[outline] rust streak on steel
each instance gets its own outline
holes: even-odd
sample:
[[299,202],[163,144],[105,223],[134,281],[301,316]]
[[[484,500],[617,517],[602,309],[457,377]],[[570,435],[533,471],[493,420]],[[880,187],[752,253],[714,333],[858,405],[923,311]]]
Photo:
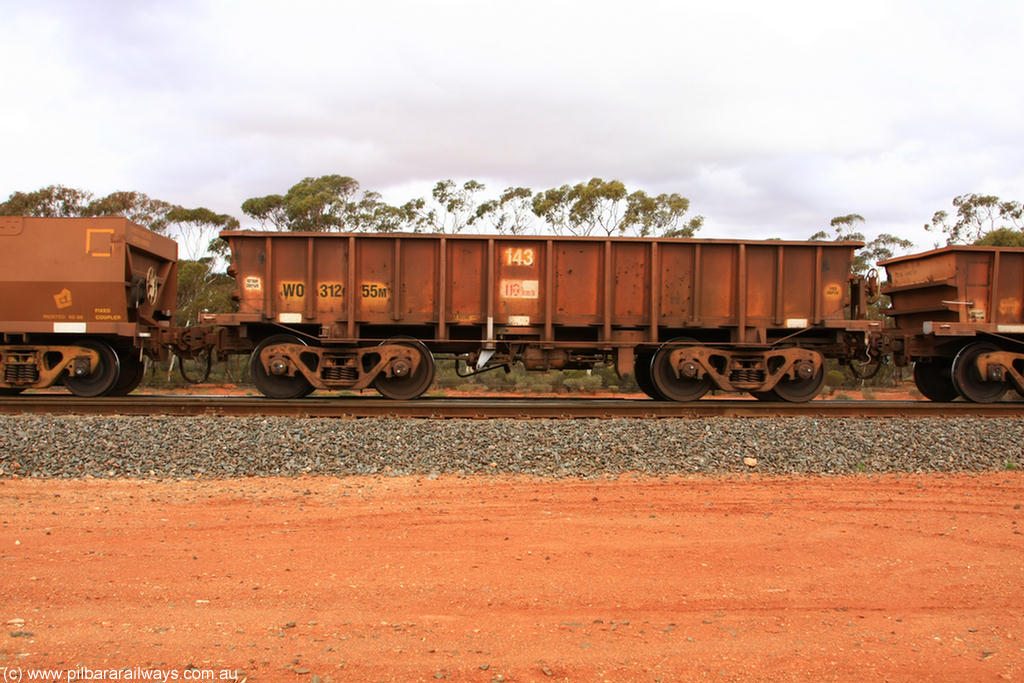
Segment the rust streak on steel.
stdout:
[[296,400],[275,400],[251,397],[187,396],[135,396],[124,398],[70,398],[64,395],[45,394],[0,399],[0,414],[230,416],[273,416],[335,418],[391,417],[443,419],[454,418],[565,418],[653,418],[776,417],[812,416],[826,418],[855,417],[862,418],[927,417],[1020,417],[1024,411],[1022,403],[973,404],[969,403],[937,403],[926,401],[839,401],[821,400],[804,403],[773,403],[740,399],[708,399],[691,403],[664,402],[642,399],[547,399],[537,398],[441,399],[394,401],[371,397],[313,397]]
[[448,338],[448,332],[446,322],[447,310],[448,312],[447,299],[448,295],[447,288],[448,269],[447,260],[447,240],[443,236],[439,241],[437,249],[438,275],[437,284],[438,290],[436,302],[438,339],[445,342]]
[[401,251],[402,245],[402,238],[396,238],[394,242],[394,249],[391,290],[392,319],[399,322],[402,318],[402,293],[403,285]]
[[354,339],[356,336],[356,328],[355,324],[356,312],[356,240],[354,236],[350,236],[347,241],[348,245],[347,254],[346,292],[345,292],[347,313],[346,314],[346,334],[349,339]]
[[317,289],[315,261],[314,239],[310,237],[306,239],[306,290],[307,294],[305,298],[305,320],[312,320],[316,318],[317,312]]
[[554,244],[552,239],[545,240],[544,265],[544,336],[542,340],[542,348],[553,348],[554,334],[553,318],[555,305],[554,300]]

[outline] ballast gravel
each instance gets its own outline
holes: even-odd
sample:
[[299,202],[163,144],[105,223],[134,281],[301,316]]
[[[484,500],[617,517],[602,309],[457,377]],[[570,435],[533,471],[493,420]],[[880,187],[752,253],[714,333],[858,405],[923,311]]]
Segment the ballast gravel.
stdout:
[[0,477],[76,478],[93,477],[223,478],[265,476],[333,475],[529,474],[550,477],[592,477],[635,472],[654,475],[754,472],[773,474],[844,474],[858,472],[958,472],[1024,469],[1024,420],[996,418],[883,418],[861,419],[770,418],[517,420],[321,419],[206,417],[102,417],[25,415],[0,417]]

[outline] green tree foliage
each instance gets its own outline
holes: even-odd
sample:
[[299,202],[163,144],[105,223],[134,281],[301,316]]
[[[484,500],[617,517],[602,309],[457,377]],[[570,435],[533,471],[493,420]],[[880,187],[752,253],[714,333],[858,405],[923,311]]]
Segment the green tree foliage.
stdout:
[[596,231],[603,232],[607,235],[622,234],[627,230],[622,220],[626,205],[627,191],[623,182],[615,180],[607,181],[596,177],[585,183],[579,183],[573,186],[565,185],[538,193],[533,199],[533,212],[545,221],[558,233],[566,233],[578,236],[588,236]]
[[651,197],[641,190],[629,193],[624,184],[617,180],[606,181],[600,178],[593,178],[587,182],[553,188],[537,193],[532,200],[533,213],[548,223],[556,233],[582,236],[600,232],[608,236],[625,235],[679,237],[691,237],[701,228],[704,219],[701,215],[688,220],[684,217],[689,208],[689,200],[675,193]]
[[216,235],[221,230],[239,228],[239,220],[229,215],[216,213],[206,208],[188,209],[176,206],[167,215],[169,232],[174,235],[179,244],[178,289],[176,323],[180,325],[198,324],[200,313],[207,312],[225,313],[233,310],[234,304],[232,297],[235,285],[234,279],[227,276],[218,268],[227,250],[227,243]]
[[478,206],[473,221],[475,225],[489,225],[495,231],[501,234],[519,235],[528,233],[532,230],[534,223],[534,215],[532,209],[533,192],[530,188],[522,187],[507,187],[498,198],[484,202]]
[[424,199],[415,199],[397,207],[386,204],[378,192],[367,190],[357,200],[360,184],[348,176],[327,175],[318,177],[308,177],[292,186],[284,195],[274,194],[246,199],[240,207],[244,213],[258,221],[261,229],[291,231],[395,232],[399,231],[422,232],[430,226],[433,218],[426,212]]
[[222,247],[213,244],[215,240],[219,243],[223,241],[215,234],[221,230],[237,229],[240,225],[238,219],[226,214],[218,214],[206,208],[187,209],[175,207],[167,213],[167,223],[178,242],[185,259],[196,261],[211,251],[215,253],[223,251]]
[[943,210],[935,212],[930,223],[924,225],[927,230],[939,232],[945,235],[947,245],[962,244],[980,244],[991,233],[997,233],[993,240],[1016,240],[1010,233],[1024,231],[1024,207],[1020,201],[1001,201],[998,196],[972,193],[958,196],[952,202],[956,210],[955,218],[950,216],[948,212]]
[[1024,230],[1020,230],[1011,228],[1000,228],[990,231],[974,243],[975,245],[984,246],[1024,247]]
[[365,191],[361,200],[349,205],[343,227],[346,231],[357,232],[378,232],[387,233],[404,231],[415,232],[423,232],[428,222],[428,218],[424,212],[425,203],[424,199],[411,200],[398,207],[387,204],[379,193],[372,191]]
[[[863,233],[854,230],[853,227],[858,224],[863,223],[865,219],[860,214],[847,214],[849,215],[835,217],[829,222],[832,229],[832,235],[831,239],[835,241],[865,241],[865,237]],[[830,235],[829,231],[821,230],[814,234],[809,239],[813,241],[819,241],[830,240]]]
[[345,219],[343,227],[346,231],[355,232],[372,230],[376,226],[380,226],[379,232],[394,232],[395,218],[389,215],[389,211],[394,211],[396,207],[391,207],[384,202],[380,194],[374,191],[365,191],[359,201],[352,203],[347,207],[344,215]]
[[179,260],[178,268],[177,308],[174,321],[175,325],[182,326],[198,324],[200,315],[204,312],[231,312],[237,305],[232,298],[236,284],[234,279],[223,273],[213,272],[213,260],[210,256],[196,260]]
[[350,177],[337,175],[330,175],[317,178],[305,178],[291,188],[285,196],[285,205],[290,223],[290,230],[315,231],[341,230],[345,217],[352,211],[351,206],[352,200],[359,188],[359,183]]
[[576,392],[587,393],[606,391],[639,392],[638,388],[631,378],[620,378],[612,366],[599,366],[591,370],[568,370],[528,371],[520,364],[513,364],[508,373],[498,371],[463,377],[457,374],[454,360],[438,360],[434,386],[440,389],[450,389],[473,392],[560,393]]
[[576,235],[589,235],[598,230],[609,236],[626,232],[621,218],[625,208],[627,193],[625,185],[619,180],[606,181],[596,177],[585,183],[579,183],[573,187],[568,196],[570,202],[569,219],[572,233]]
[[426,209],[426,201],[420,197],[409,201],[397,208],[402,222],[402,228],[411,232],[418,233],[427,231],[430,226],[430,217],[429,213]]
[[676,193],[659,195],[652,198],[640,189],[629,195],[623,225],[641,237],[652,236],[691,238],[703,225],[704,217],[699,215],[689,219],[684,218],[689,208],[689,200]]
[[82,217],[121,216],[157,232],[164,232],[167,226],[167,214],[176,206],[167,202],[151,198],[143,193],[131,191],[120,191],[98,198],[88,191],[56,185],[51,185],[32,192],[13,192],[7,201],[0,204],[0,215],[10,215],[40,217]]
[[131,191],[121,191],[112,193],[102,198],[92,201],[87,208],[87,215],[94,216],[113,215],[122,216],[137,224],[142,225],[156,232],[165,232],[168,224],[168,214],[178,207],[166,201],[151,198],[142,193]]
[[32,192],[17,191],[11,194],[7,201],[0,205],[0,215],[42,217],[83,217],[93,196],[86,191],[57,185],[51,185]]
[[416,198],[398,206],[389,205],[378,192],[366,191],[358,199],[359,183],[348,176],[331,175],[304,179],[284,193],[246,199],[241,208],[244,213],[259,222],[261,228],[283,230],[342,230],[350,232],[419,232],[458,233],[471,227],[480,231],[517,235],[530,233],[545,227],[557,234],[588,235],[592,234],[679,237],[691,237],[703,226],[703,216],[688,218],[689,200],[676,193],[648,196],[642,189],[630,193],[621,181],[596,178],[573,185],[565,185],[535,193],[529,187],[509,186],[496,197],[480,201],[486,185],[474,179],[459,183],[452,179],[441,180],[434,185],[429,199]]
[[292,186],[285,195],[272,195],[246,200],[241,207],[244,212],[264,224],[270,224],[277,228],[295,231],[329,231],[342,229],[346,217],[354,212],[353,198],[359,188],[359,183],[350,177],[337,175],[326,175],[314,178],[307,177]]
[[435,233],[457,233],[471,225],[477,220],[476,201],[476,195],[485,190],[485,185],[473,180],[466,181],[460,188],[452,179],[437,182],[432,191],[432,197],[438,206],[428,212],[428,222]]
[[272,229],[281,231],[290,230],[290,224],[285,204],[284,195],[272,194],[267,196],[250,198],[244,201],[241,206],[243,213],[257,220],[261,229],[266,230]]
[[571,187],[563,184],[561,187],[548,189],[537,193],[532,200],[532,209],[534,214],[546,222],[556,234],[563,234],[569,232],[570,208],[571,204],[570,199]]

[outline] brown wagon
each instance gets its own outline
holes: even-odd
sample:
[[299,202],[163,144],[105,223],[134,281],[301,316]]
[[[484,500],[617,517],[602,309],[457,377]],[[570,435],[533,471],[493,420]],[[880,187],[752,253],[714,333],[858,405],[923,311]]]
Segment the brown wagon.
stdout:
[[887,313],[895,320],[896,330],[886,331],[897,365],[914,364],[914,380],[921,393],[934,401],[950,401],[959,396],[974,402],[990,402],[1001,398],[1011,386],[1024,395],[1024,248],[954,246],[882,262],[891,283],[882,291],[892,299],[892,309]]
[[128,393],[143,379],[142,351],[154,348],[154,336],[165,330],[176,304],[177,272],[177,243],[122,218],[42,218],[0,217],[0,393],[16,394],[28,388],[44,388],[60,382],[80,397]]
[[387,397],[407,399],[421,395],[433,380],[435,355],[454,357],[469,374],[520,362],[529,370],[588,368],[611,362],[623,376],[632,374],[651,397],[683,401],[698,399],[712,388],[753,393],[761,398],[801,401],[814,397],[824,383],[823,359],[851,357],[866,326],[859,318],[864,304],[849,267],[859,243],[395,234],[284,233],[231,231],[221,234],[231,245],[240,311],[208,319],[233,331],[238,351],[254,347],[251,368],[257,387],[269,397],[298,397],[317,389],[361,389],[372,385]]

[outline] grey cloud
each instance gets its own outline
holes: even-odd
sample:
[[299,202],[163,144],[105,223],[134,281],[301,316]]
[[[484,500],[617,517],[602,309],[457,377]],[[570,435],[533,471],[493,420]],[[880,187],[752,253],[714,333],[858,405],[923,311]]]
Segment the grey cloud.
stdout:
[[855,211],[869,218],[867,229],[915,229],[957,194],[973,191],[1019,194],[1024,155],[1021,92],[1003,81],[1006,65],[1024,62],[1019,7],[987,4],[984,20],[957,3],[900,4],[868,2],[842,7],[811,3],[759,3],[700,6],[667,2],[627,8],[620,3],[542,3],[498,4],[463,2],[419,3],[110,3],[44,3],[22,11],[0,31],[0,44],[30,58],[31,71],[17,76],[25,109],[0,115],[0,126],[14,133],[9,152],[17,166],[0,171],[0,193],[63,181],[99,191],[127,188],[236,214],[244,198],[286,189],[303,176],[342,172],[379,191],[447,177],[492,179],[491,187],[515,184],[541,188],[598,176],[615,177],[654,192],[677,191],[691,198],[693,211],[708,216],[707,235],[807,237],[836,215]]

